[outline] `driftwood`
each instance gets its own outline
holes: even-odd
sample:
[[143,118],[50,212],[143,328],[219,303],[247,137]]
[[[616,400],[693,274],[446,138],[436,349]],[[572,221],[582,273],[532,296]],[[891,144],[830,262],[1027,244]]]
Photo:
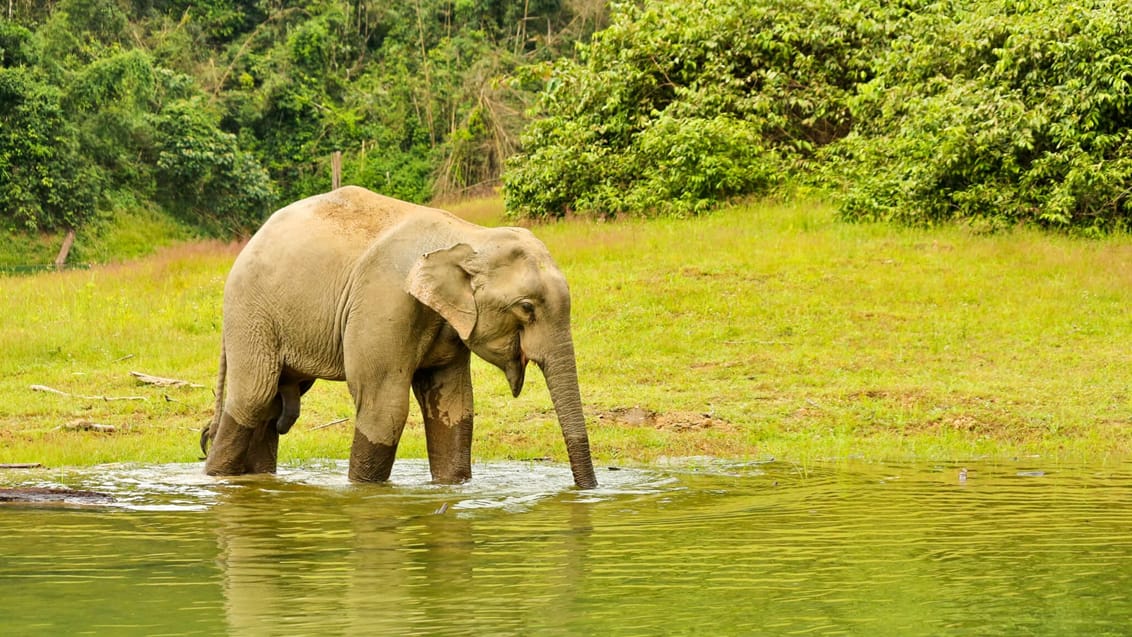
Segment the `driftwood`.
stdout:
[[135,371],[131,371],[128,373],[142,383],[164,387],[180,387],[203,388],[206,386],[178,379],[159,377]]
[[73,398],[77,398],[87,400],[117,401],[135,400],[147,401],[147,397],[139,396],[95,396],[75,394],[66,392],[43,385],[31,385],[30,389],[34,391],[46,392]]
[[113,433],[117,431],[116,427],[112,425],[100,424],[84,420],[76,420],[69,423],[54,428],[54,430],[73,431],[87,431],[101,433]]
[[7,463],[3,464],[0,464],[0,470],[7,469],[31,469],[42,468],[43,465],[40,463]]
[[114,497],[105,493],[64,488],[24,487],[0,487],[0,503],[9,503],[93,505],[104,504],[114,502]]
[[311,428],[311,431],[323,429],[335,425],[340,424],[349,420],[349,418],[340,418],[324,424]]

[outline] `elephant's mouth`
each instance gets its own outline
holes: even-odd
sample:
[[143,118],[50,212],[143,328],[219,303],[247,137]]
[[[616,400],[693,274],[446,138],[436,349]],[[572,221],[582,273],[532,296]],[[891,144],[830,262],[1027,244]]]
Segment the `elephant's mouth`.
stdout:
[[525,371],[529,360],[520,346],[518,349],[519,356],[507,364],[504,371],[510,385],[513,396],[517,398],[521,394],[525,379]]

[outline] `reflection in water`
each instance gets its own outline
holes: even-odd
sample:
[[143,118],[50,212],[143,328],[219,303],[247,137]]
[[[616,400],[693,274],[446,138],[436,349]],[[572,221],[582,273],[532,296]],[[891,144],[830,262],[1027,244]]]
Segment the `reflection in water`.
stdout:
[[[568,489],[570,474],[566,472],[550,492],[504,484],[515,478],[513,469],[496,476],[500,492],[490,493],[483,487],[315,486],[271,481],[270,488],[242,489],[226,493],[213,509],[230,631],[241,634],[288,635],[321,631],[337,634],[437,634],[458,626],[461,633],[480,626],[489,633],[522,632],[554,627],[565,616],[560,610],[572,606],[582,580],[591,505],[563,492]],[[533,515],[545,499],[546,515]],[[522,603],[515,603],[517,590],[526,591]]]
[[575,491],[567,467],[514,463],[477,466],[476,481],[459,487],[429,485],[426,463],[399,462],[392,486],[349,486],[339,464],[285,472],[276,478],[216,480],[199,476],[199,465],[104,469],[68,474],[0,474],[1,481],[95,489],[117,495],[117,506],[67,509],[20,506],[0,508],[0,600],[0,634],[70,633],[295,635],[332,634],[643,634],[1035,634],[1124,634],[1131,611],[1130,466],[1088,468],[973,462],[963,482],[957,466],[925,467],[890,464],[835,464],[804,468],[785,463],[733,464],[705,461],[652,471],[605,471],[598,492]]

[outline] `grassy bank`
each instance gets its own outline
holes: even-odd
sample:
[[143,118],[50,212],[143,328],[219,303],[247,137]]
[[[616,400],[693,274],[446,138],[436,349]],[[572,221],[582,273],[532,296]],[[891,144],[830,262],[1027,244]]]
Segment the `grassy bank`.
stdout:
[[[1132,320],[1132,239],[1087,241],[1023,231],[984,237],[957,227],[925,230],[839,223],[823,203],[805,201],[745,205],[702,219],[602,223],[572,222],[536,228],[570,279],[574,297],[574,329],[594,451],[601,463],[650,463],[663,456],[706,455],[804,460],[833,457],[964,459],[979,455],[1039,454],[1068,459],[1098,459],[1132,453]],[[198,242],[174,247],[132,264],[0,279],[0,463],[41,462],[49,465],[196,460],[198,430],[211,414],[224,276],[239,246]],[[522,397],[511,399],[502,373],[476,360],[477,426],[475,459],[565,457],[542,377],[532,372]],[[319,382],[304,401],[302,419],[280,445],[283,462],[348,455],[351,421],[319,428],[353,413],[344,385]],[[190,381],[204,387],[162,388],[140,384],[128,374],[132,370]],[[419,417],[413,413],[401,456],[425,455]],[[498,217],[498,201],[460,205],[460,212],[481,222]],[[112,434],[81,430],[84,423],[113,425]],[[31,385],[46,385],[71,396],[31,390]]]
[[[68,266],[83,268],[96,264],[115,262],[147,256],[164,247],[191,239],[195,234],[193,230],[156,210],[132,206],[122,206],[112,215],[87,225],[77,233],[66,262]],[[0,274],[25,272],[46,269],[53,264],[64,241],[65,232],[43,233],[29,233],[0,229]]]

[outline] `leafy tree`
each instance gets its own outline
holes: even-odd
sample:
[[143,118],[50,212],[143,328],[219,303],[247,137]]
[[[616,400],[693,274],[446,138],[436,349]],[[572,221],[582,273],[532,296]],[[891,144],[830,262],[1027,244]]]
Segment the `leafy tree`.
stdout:
[[33,65],[40,57],[39,46],[31,32],[15,25],[0,23],[0,120],[0,197],[4,222],[9,228],[35,231],[77,227],[96,216],[95,201],[99,177],[80,149],[78,134],[62,108],[60,91],[44,81]]
[[546,63],[592,33],[604,20],[604,0],[416,0],[406,3],[359,0],[13,0],[11,21],[0,19],[0,71],[4,71],[0,137],[0,212],[8,225],[37,230],[77,226],[124,206],[160,207],[208,232],[225,234],[249,232],[271,208],[330,187],[329,156],[342,150],[346,179],[416,202],[497,182],[506,157],[514,151],[536,83],[517,71],[523,64]]
[[213,231],[233,231],[254,227],[262,218],[273,198],[272,187],[268,176],[252,155],[239,148],[234,135],[221,131],[217,126],[218,117],[198,97],[187,100],[176,100],[164,106],[161,111],[150,117],[155,133],[157,199],[165,207],[197,225]]
[[939,5],[908,20],[890,49],[878,58],[876,78],[862,85],[852,107],[858,125],[854,135],[831,150],[827,162],[845,172],[838,181],[847,189],[842,209],[848,217],[922,223],[956,219],[976,220],[991,227],[1021,222],[1093,232],[1132,227],[1132,126],[1132,30],[1127,19],[1132,2],[1025,2],[998,0],[991,2],[956,2]]
[[737,0],[653,0],[642,5],[617,5],[611,24],[580,51],[579,60],[563,59],[555,65],[539,103],[540,117],[528,127],[522,138],[523,151],[511,161],[504,185],[511,214],[537,217],[560,216],[569,211],[599,214],[698,213],[734,196],[764,191],[792,166],[813,156],[815,148],[846,135],[851,125],[848,102],[857,81],[871,74],[870,60],[885,35],[885,21],[832,0],[741,2]]
[[38,63],[40,55],[39,48],[34,40],[34,35],[32,31],[15,23],[0,21],[0,68],[9,68],[33,66]]

